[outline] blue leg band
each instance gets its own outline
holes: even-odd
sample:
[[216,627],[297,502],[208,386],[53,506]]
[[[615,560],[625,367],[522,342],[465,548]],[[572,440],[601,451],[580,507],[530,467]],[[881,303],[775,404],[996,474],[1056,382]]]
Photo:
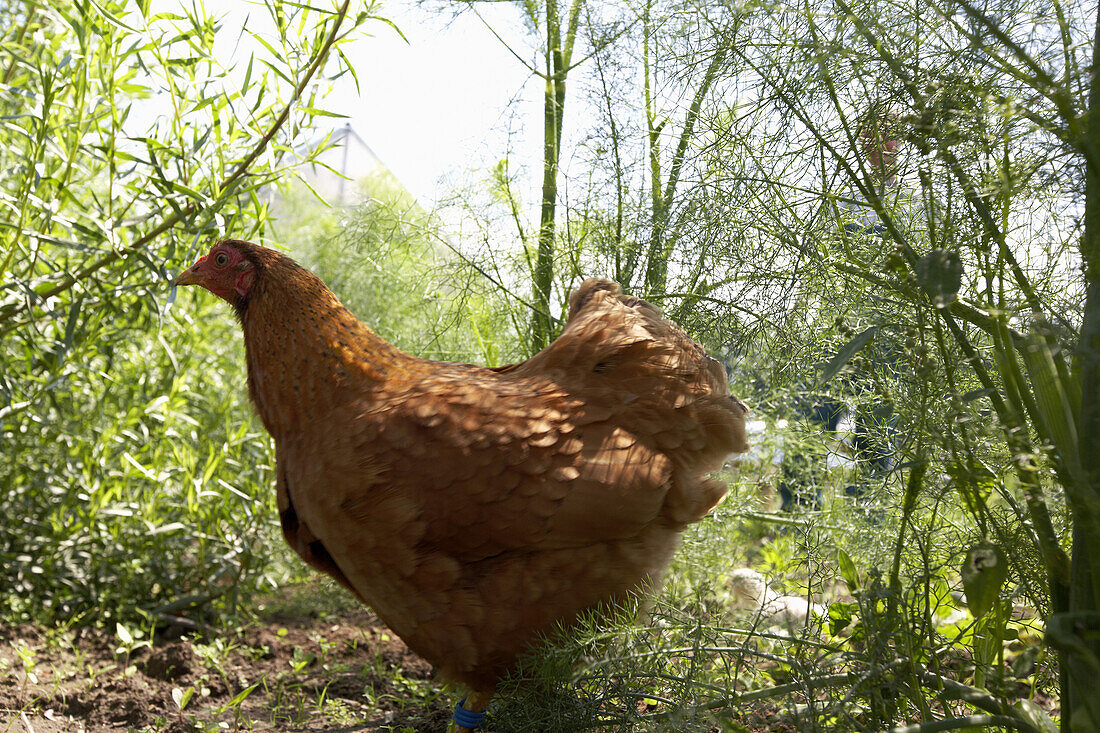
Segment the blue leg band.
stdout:
[[486,711],[478,712],[472,712],[462,707],[467,698],[463,698],[456,706],[453,715],[453,719],[458,725],[473,729],[477,728],[486,715]]

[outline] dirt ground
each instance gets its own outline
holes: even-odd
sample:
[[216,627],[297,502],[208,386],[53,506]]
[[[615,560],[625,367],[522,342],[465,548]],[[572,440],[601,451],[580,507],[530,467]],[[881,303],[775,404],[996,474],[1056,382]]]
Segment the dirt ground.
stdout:
[[[415,655],[368,610],[347,607],[334,614],[274,612],[234,633],[198,641],[171,629],[148,646],[133,647],[128,656],[117,634],[91,629],[62,633],[31,627],[0,628],[0,733],[101,733],[109,731],[162,731],[169,733],[200,730],[309,731],[443,730],[450,716],[451,694],[432,682],[432,667]],[[180,709],[184,691],[191,691],[190,700]],[[243,699],[234,699],[255,683],[255,688]]]

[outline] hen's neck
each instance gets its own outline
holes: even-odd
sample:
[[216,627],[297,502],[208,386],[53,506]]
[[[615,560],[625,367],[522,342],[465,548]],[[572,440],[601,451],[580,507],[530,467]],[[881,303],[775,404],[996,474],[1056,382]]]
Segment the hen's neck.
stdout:
[[324,417],[334,407],[347,401],[350,397],[367,398],[408,356],[385,341],[360,321],[312,274],[301,269],[292,273],[269,272],[245,306],[238,311],[244,331],[250,395],[267,430],[277,439]]

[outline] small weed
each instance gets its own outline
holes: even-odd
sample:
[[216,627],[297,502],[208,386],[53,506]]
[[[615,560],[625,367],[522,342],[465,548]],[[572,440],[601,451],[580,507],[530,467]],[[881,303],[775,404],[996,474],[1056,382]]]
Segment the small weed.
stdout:
[[260,683],[254,683],[239,692],[227,703],[219,709],[219,713],[223,713],[228,710],[233,712],[233,720],[234,730],[239,730],[241,719],[241,707],[243,703],[253,692],[258,687]]

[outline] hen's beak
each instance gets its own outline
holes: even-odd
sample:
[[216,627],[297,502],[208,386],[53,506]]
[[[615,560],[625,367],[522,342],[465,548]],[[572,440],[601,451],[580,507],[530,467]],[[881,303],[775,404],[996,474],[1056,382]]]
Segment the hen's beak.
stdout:
[[197,284],[201,285],[203,281],[203,277],[201,273],[197,271],[197,265],[196,265],[180,274],[173,283],[174,287],[185,285],[192,285]]

